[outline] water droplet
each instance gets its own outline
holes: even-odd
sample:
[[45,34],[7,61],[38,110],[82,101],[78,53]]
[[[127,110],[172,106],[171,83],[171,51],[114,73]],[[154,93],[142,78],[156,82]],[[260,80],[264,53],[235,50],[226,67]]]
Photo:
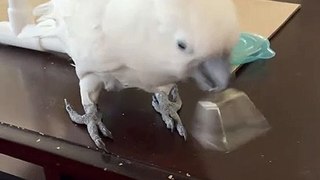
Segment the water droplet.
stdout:
[[44,133],[40,132],[39,133],[40,135],[44,135]]
[[173,180],[174,180],[174,179],[173,175],[169,175],[168,178],[168,179]]
[[123,116],[126,114],[122,113],[122,117]]
[[119,163],[119,166],[122,166],[123,164],[124,163]]
[[59,145],[58,147],[56,147],[57,150],[61,150],[60,149]]
[[107,171],[107,168],[105,168],[102,170]]
[[44,71],[46,68],[47,67],[43,67]]
[[37,139],[36,142],[40,142],[40,139]]
[[192,176],[188,173],[186,173],[187,178],[188,177],[190,177]]

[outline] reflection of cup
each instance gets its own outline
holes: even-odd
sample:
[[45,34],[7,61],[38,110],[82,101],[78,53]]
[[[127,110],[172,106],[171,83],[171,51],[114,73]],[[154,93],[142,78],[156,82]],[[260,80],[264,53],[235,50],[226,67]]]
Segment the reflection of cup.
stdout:
[[205,148],[210,149],[215,149],[221,151],[231,151],[253,139],[269,130],[270,127],[266,119],[254,105],[245,93],[234,89],[228,89],[222,92],[210,95],[202,100],[198,102],[191,131],[192,136]]

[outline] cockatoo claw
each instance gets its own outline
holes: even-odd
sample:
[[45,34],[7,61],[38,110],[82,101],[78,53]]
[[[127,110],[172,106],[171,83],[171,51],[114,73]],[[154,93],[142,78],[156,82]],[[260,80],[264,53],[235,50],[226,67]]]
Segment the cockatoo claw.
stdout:
[[85,106],[84,107],[86,113],[83,115],[79,115],[66,100],[64,100],[65,102],[66,110],[68,113],[71,119],[74,123],[87,125],[87,129],[90,136],[92,140],[93,140],[97,147],[105,151],[106,152],[108,152],[104,143],[99,135],[99,129],[103,136],[113,139],[113,137],[111,133],[105,126],[102,121],[102,117],[101,113],[99,113],[95,105],[91,105]]
[[185,134],[187,134],[185,129],[179,116],[177,112],[179,111],[182,105],[182,103],[179,95],[178,92],[177,86],[174,86],[170,93],[173,98],[172,97],[173,101],[169,100],[169,95],[163,92],[155,93],[152,98],[152,105],[156,111],[160,113],[162,115],[162,119],[165,123],[167,128],[173,132],[174,128],[176,128],[180,136],[182,136],[186,141],[187,135]]

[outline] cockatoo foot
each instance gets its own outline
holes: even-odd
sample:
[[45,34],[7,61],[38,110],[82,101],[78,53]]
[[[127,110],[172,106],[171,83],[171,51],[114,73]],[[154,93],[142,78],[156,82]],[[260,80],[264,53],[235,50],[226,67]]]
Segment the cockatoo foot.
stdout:
[[173,132],[174,128],[176,128],[180,136],[181,136],[186,140],[187,136],[186,131],[179,116],[177,112],[181,109],[182,103],[182,102],[178,93],[178,89],[177,86],[174,86],[170,93],[171,97],[171,98],[164,92],[155,93],[153,96],[152,105],[156,111],[160,113],[162,116],[163,121],[166,123],[167,128],[171,130]]
[[71,119],[74,123],[87,125],[87,129],[89,134],[91,138],[95,143],[97,147],[107,152],[108,152],[104,143],[99,135],[99,133],[98,128],[102,134],[106,137],[108,137],[111,139],[113,139],[111,132],[107,129],[101,120],[102,118],[102,114],[98,112],[96,105],[90,105],[84,106],[85,115],[79,115],[71,106],[67,101],[65,98],[64,102],[65,101],[66,110],[68,113]]

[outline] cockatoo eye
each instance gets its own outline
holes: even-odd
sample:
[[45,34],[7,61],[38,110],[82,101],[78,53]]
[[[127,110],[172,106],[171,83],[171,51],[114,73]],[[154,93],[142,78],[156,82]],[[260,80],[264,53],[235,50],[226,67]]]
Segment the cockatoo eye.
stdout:
[[185,51],[187,48],[187,43],[186,42],[182,40],[178,40],[177,42],[177,46],[180,50]]

